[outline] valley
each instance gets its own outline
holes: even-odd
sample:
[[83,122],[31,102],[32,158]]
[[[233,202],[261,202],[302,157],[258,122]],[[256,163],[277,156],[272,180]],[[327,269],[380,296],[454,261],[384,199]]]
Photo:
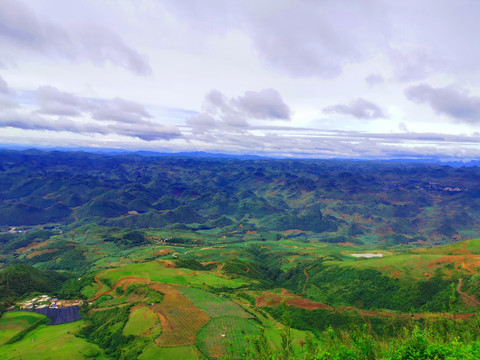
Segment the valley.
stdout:
[[[112,156],[80,153],[40,152],[5,152],[1,159],[0,246],[0,350],[6,359],[27,358],[40,350],[37,359],[57,357],[112,359],[375,359],[403,359],[413,351],[474,360],[480,352],[480,255],[478,191],[478,168],[457,168],[433,164],[323,161],[204,159],[166,157]],[[80,304],[82,320],[47,326],[49,319],[43,315],[25,311],[18,305],[42,295]]]

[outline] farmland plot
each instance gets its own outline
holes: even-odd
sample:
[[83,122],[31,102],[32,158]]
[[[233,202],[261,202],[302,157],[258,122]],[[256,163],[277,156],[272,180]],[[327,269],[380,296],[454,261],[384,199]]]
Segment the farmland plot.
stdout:
[[237,317],[252,318],[253,316],[244,310],[241,306],[226,298],[220,296],[200,289],[189,287],[182,287],[181,291],[190,301],[203,310],[212,318],[230,316]]
[[228,346],[232,346],[231,349],[235,359],[244,359],[246,350],[248,346],[247,337],[253,335],[257,334],[259,325],[252,319],[248,319],[240,317],[222,317],[212,319],[209,323],[202,328],[198,334],[197,339],[197,343],[198,347],[203,354],[209,358],[218,359],[226,355]]
[[161,303],[153,305],[152,308],[158,316],[160,320],[162,328],[162,333],[155,341],[158,346],[172,347],[177,346],[191,345],[195,343],[197,332],[211,319],[205,312],[195,305],[175,287],[167,284],[156,283],[149,286],[150,288],[164,294],[164,298]]

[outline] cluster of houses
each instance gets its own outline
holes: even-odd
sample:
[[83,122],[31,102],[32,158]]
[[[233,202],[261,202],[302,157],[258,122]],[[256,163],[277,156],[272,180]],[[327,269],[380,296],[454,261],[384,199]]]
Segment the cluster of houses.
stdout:
[[24,229],[17,229],[16,227],[12,227],[5,231],[0,231],[0,234],[15,234],[28,233],[28,230]]
[[51,308],[55,309],[72,306],[81,306],[84,302],[81,300],[59,300],[55,297],[51,297],[47,295],[42,295],[29,300],[22,303],[15,304],[21,309],[29,310],[30,309],[38,309]]

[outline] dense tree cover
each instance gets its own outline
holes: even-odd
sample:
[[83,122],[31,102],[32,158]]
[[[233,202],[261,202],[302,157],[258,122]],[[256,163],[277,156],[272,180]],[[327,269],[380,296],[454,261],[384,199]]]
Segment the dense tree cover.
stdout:
[[[301,351],[295,351],[291,345],[292,337],[287,327],[282,332],[282,343],[280,349],[274,349],[270,344],[264,332],[260,330],[259,334],[250,337],[250,346],[247,351],[244,358],[248,360],[344,360],[373,360],[377,359],[392,360],[423,360],[446,359],[459,359],[472,360],[480,358],[480,339],[478,318],[455,322],[448,319],[437,318],[423,324],[413,323],[407,324],[394,336],[380,337],[371,330],[367,324],[360,325],[352,324],[349,329],[337,330],[329,326],[315,337],[308,337],[302,343]],[[235,354],[228,354],[227,359],[235,359]]]
[[22,247],[24,247],[33,242],[39,242],[44,241],[50,238],[54,234],[52,231],[41,229],[35,230],[27,233],[17,234],[8,234],[10,233],[0,235],[0,240],[4,245],[1,252],[7,252],[16,250]]
[[332,233],[325,238],[339,239],[340,235],[359,241],[366,235],[389,244],[405,243],[420,238],[437,241],[449,241],[454,234],[458,238],[464,232],[478,229],[480,214],[480,169],[476,167],[454,167],[431,164],[310,160],[250,160],[174,157],[153,157],[134,155],[100,155],[96,154],[28,151],[2,151],[0,158],[0,225],[16,226],[50,223],[101,224],[134,228],[161,227],[172,225],[201,224],[206,227],[227,227],[243,219],[255,219],[248,230],[273,231],[297,229],[319,233]]
[[13,265],[0,270],[0,296],[5,297],[9,296],[14,297],[19,297],[32,292],[41,292],[50,293],[59,291],[65,281],[71,277],[65,273],[60,273],[53,271],[43,271],[27,265]]
[[60,273],[53,271],[43,271],[28,265],[13,265],[0,270],[0,313],[2,313],[13,301],[31,293],[36,292],[51,294],[55,294],[59,292],[65,281],[71,277],[68,273]]
[[[453,280],[446,280],[438,275],[423,281],[406,280],[402,281],[385,275],[375,269],[358,269],[350,267],[342,267],[330,264],[322,259],[303,263],[282,274],[278,280],[278,284],[300,294],[304,292],[308,296],[316,300],[329,304],[348,305],[371,309],[392,309],[407,312],[412,309],[434,311],[445,311],[448,303],[450,285]],[[305,273],[309,275],[307,284]]]
[[80,336],[100,346],[110,358],[117,359],[130,359],[135,358],[144,350],[130,346],[135,338],[132,335],[126,336],[122,333],[124,327],[129,317],[131,305],[117,308],[93,312],[85,320],[87,324],[80,332]]

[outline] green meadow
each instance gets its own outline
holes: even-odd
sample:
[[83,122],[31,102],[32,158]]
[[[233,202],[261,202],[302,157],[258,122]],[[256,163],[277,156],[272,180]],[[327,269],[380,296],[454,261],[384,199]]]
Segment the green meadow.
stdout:
[[1,345],[7,342],[13,337],[21,332],[26,330],[38,321],[42,319],[46,319],[47,318],[43,315],[31,312],[20,311],[16,312],[9,312],[4,314],[0,319],[0,345]]
[[83,320],[71,323],[52,326],[42,325],[30,332],[21,340],[12,344],[2,346],[1,351],[1,358],[6,360],[21,359],[36,359],[40,360],[55,359],[64,359],[79,360],[89,358],[102,359],[106,359],[101,348],[94,344],[90,343],[83,339],[75,336],[78,331],[83,325]]

